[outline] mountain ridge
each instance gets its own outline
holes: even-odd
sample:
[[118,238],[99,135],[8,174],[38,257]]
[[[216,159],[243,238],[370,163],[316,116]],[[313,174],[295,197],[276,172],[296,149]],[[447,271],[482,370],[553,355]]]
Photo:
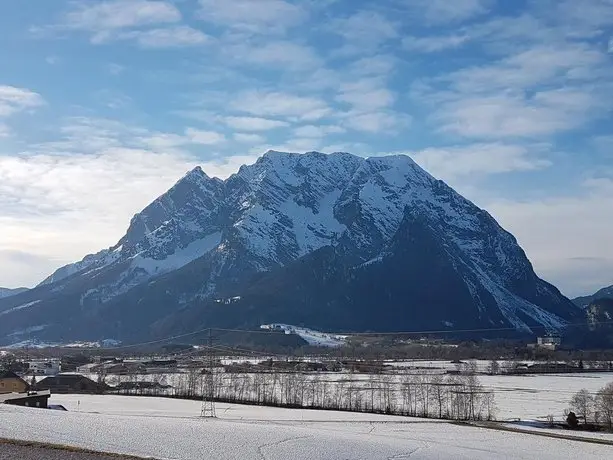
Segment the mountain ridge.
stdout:
[[16,288],[6,288],[0,287],[0,299],[8,297],[19,294],[28,290],[29,289],[24,287]]
[[613,285],[606,287],[599,290],[595,293],[591,295],[578,297],[572,300],[576,305],[582,308],[585,308],[595,301],[599,299],[613,299]]
[[[517,240],[484,211],[435,178],[405,155],[364,158],[347,153],[325,154],[313,151],[303,154],[268,151],[252,165],[245,165],[225,180],[209,177],[200,167],[195,168],[131,219],[127,232],[114,246],[57,270],[30,293],[12,302],[0,301],[0,315],[4,315],[0,336],[21,337],[28,328],[39,327],[37,335],[76,337],[85,324],[98,337],[130,339],[179,331],[199,323],[258,326],[257,322],[299,324],[284,318],[271,318],[272,303],[279,303],[272,295],[239,302],[236,307],[243,317],[216,308],[215,299],[254,292],[254,282],[278,283],[278,279],[290,279],[301,291],[302,316],[290,305],[275,307],[280,315],[284,311],[310,326],[325,323],[325,314],[338,319],[328,325],[342,328],[344,318],[361,329],[377,314],[355,295],[361,288],[352,282],[352,275],[366,284],[370,276],[378,276],[385,300],[382,311],[399,313],[395,326],[411,327],[407,318],[423,316],[422,327],[456,321],[430,316],[426,307],[429,296],[437,301],[431,311],[448,304],[466,313],[466,324],[512,329],[531,334],[535,329],[558,330],[575,318],[577,309],[558,290],[538,278]],[[379,260],[400,279],[405,268],[424,283],[446,272],[444,279],[456,286],[457,298],[438,296],[408,279],[393,285],[375,271]],[[329,271],[338,285],[327,293],[307,292],[307,285],[316,290],[326,289],[321,275]],[[412,265],[412,254],[420,254],[422,244],[432,250],[420,256],[429,276],[420,277],[419,267]],[[308,267],[309,276],[294,281],[291,272],[302,265]],[[71,324],[59,325],[53,320],[61,312]],[[277,297],[290,296],[291,288],[276,291]],[[337,309],[325,311],[311,297]],[[352,304],[362,317],[350,321]]]

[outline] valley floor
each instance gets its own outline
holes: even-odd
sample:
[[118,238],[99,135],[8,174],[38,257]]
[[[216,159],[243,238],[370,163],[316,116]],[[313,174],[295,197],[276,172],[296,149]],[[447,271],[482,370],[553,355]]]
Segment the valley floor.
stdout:
[[0,437],[61,444],[101,451],[167,460],[234,459],[375,459],[490,459],[494,458],[533,459],[581,458],[586,460],[608,458],[612,446],[480,428],[437,421],[367,414],[216,404],[218,419],[200,419],[200,402],[157,398],[116,396],[54,395],[50,402],[68,407],[68,412],[0,406]]

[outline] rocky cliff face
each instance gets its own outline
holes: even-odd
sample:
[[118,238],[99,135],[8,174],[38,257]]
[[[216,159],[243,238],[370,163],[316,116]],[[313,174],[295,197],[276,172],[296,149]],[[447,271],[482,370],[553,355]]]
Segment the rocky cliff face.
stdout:
[[[345,153],[327,155],[315,152],[299,155],[272,151],[224,181],[209,177],[198,167],[132,219],[126,234],[116,245],[59,270],[26,295],[0,302],[0,335],[12,340],[36,327],[36,334],[47,337],[84,338],[116,337],[126,339],[183,331],[201,324],[255,327],[260,322],[299,322],[307,326],[351,330],[435,330],[473,327],[528,332],[538,329],[556,330],[577,316],[577,309],[552,286],[539,279],[514,237],[502,229],[491,216],[421,169],[408,156],[390,156],[366,159]],[[219,310],[214,301],[228,297],[241,298],[232,309]]]

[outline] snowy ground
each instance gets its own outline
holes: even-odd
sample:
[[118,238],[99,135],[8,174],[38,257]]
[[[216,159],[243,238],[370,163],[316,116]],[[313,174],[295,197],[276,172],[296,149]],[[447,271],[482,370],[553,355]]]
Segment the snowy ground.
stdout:
[[563,420],[563,411],[569,407],[569,401],[576,392],[584,388],[593,394],[608,383],[613,382],[613,374],[606,373],[584,374],[529,375],[523,376],[478,376],[485,388],[490,389],[495,393],[496,404],[498,408],[497,419],[505,420],[518,418],[524,420],[544,420],[548,414],[554,415],[555,420]]
[[[519,375],[520,376],[504,375],[491,376],[487,375],[479,375],[479,379],[485,388],[494,392],[498,411],[495,417],[499,420],[544,420],[549,414],[553,415],[555,420],[563,420],[563,413],[569,406],[569,401],[574,394],[584,388],[593,394],[613,380],[613,373],[587,373],[579,374]],[[366,374],[332,373],[323,373],[319,375],[321,379],[338,380],[342,379],[367,380],[371,377]],[[181,377],[185,379],[185,374],[166,374],[165,382],[178,388]],[[138,377],[142,380],[152,380],[151,374]],[[89,377],[95,380],[97,376],[92,373]]]
[[362,459],[489,459],[495,458],[534,459],[582,458],[587,460],[610,458],[610,446],[454,425],[448,423],[361,414],[256,407],[217,404],[218,419],[199,419],[200,406],[198,402],[165,399],[112,396],[55,395],[50,402],[67,406],[70,412],[0,406],[0,437],[66,444],[111,452],[124,453],[162,459],[200,460],[205,459]]

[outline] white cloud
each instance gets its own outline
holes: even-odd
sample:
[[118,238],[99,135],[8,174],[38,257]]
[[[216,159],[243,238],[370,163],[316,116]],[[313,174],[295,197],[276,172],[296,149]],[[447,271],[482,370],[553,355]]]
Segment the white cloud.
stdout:
[[282,0],[234,0],[230,1],[208,0],[199,0],[200,6],[199,18],[205,21],[244,31],[270,34],[271,33],[283,33],[289,28],[297,25],[304,21],[309,14],[298,5]]
[[223,134],[212,131],[199,130],[192,128],[188,128],[185,132],[186,137],[194,144],[209,145],[214,145],[222,143],[226,140]]
[[211,37],[196,29],[186,26],[176,26],[178,27],[159,28],[141,31],[140,30],[124,32],[117,35],[116,39],[135,40],[142,48],[170,48],[201,45],[212,41]]
[[245,131],[265,131],[277,128],[290,126],[288,122],[257,117],[245,117],[229,116],[224,118],[225,123],[232,128]]
[[[0,204],[3,210],[0,220],[0,279],[10,281],[13,276],[16,282],[34,284],[62,264],[78,260],[88,253],[97,251],[114,243],[126,229],[132,215],[165,190],[194,164],[188,159],[165,154],[154,154],[142,150],[119,148],[110,148],[93,155],[78,155],[45,154],[17,157],[0,155]],[[6,255],[17,251],[44,261],[43,265],[24,266]]]
[[348,17],[335,19],[328,24],[327,30],[344,38],[345,44],[341,49],[337,50],[337,54],[344,55],[363,54],[367,52],[373,52],[379,48],[385,42],[398,38],[399,34],[397,28],[397,24],[389,20],[377,12],[362,10]]
[[[256,155],[231,156],[201,161],[179,149],[161,149],[160,153],[144,148],[144,135],[149,131],[110,120],[79,118],[70,120],[61,130],[65,137],[60,141],[30,146],[30,153],[0,156],[0,284],[34,284],[60,265],[81,259],[85,255],[113,245],[124,233],[132,216],[165,191],[184,174],[199,163],[209,175],[225,177],[235,172],[241,164],[255,161]],[[184,135],[170,138],[171,145],[188,141],[208,145],[221,139],[218,134],[194,129],[187,129]]]
[[362,112],[356,111],[349,111],[341,115],[343,121],[343,125],[354,130],[373,134],[382,133],[388,133],[395,134],[399,129],[408,127],[411,122],[411,117],[405,114],[387,111]]
[[187,128],[183,135],[172,133],[153,133],[138,139],[143,145],[156,151],[169,151],[192,144],[199,145],[217,145],[225,142],[226,138],[223,134],[213,131],[205,131],[192,128]]
[[603,52],[587,44],[567,43],[556,46],[532,45],[528,48],[482,66],[474,66],[447,73],[426,83],[413,84],[413,96],[432,107],[432,120],[438,124],[441,131],[474,138],[537,137],[551,135],[577,128],[606,114],[610,105],[603,95],[611,94],[610,77],[613,77],[613,70]]
[[319,119],[325,116],[331,111],[325,102],[319,98],[306,96],[300,96],[288,93],[273,91],[262,91],[252,90],[239,94],[231,103],[232,109],[258,116],[274,116],[287,117],[305,120],[314,120]]
[[463,21],[485,13],[486,13],[493,2],[492,0],[399,0],[406,6],[417,15],[416,22],[420,22],[423,18],[428,24],[437,24],[457,22]]
[[76,8],[65,15],[64,25],[70,28],[97,32],[102,33],[109,30],[129,28],[147,25],[177,22],[181,20],[181,13],[171,2],[143,0],[116,0],[91,3],[76,3]]
[[559,25],[568,27],[567,32],[574,36],[583,36],[590,37],[600,34],[603,28],[609,27],[613,21],[613,3],[609,0],[558,0],[551,4],[551,16]]
[[397,60],[393,55],[378,55],[376,56],[371,56],[363,57],[355,61],[350,65],[349,70],[351,73],[362,76],[387,76],[394,70]]
[[21,111],[38,107],[44,105],[44,101],[40,94],[27,89],[4,85],[0,85],[0,117],[5,117]]
[[300,138],[292,138],[281,144],[266,144],[257,146],[251,149],[249,153],[256,154],[271,150],[283,152],[298,153],[302,153],[310,151],[315,151],[319,150],[321,141],[320,139],[312,138]]
[[604,101],[595,94],[583,90],[562,90],[541,91],[528,98],[522,94],[509,94],[461,97],[444,103],[435,114],[434,119],[441,123],[441,131],[448,132],[474,138],[531,137],[539,137],[565,131],[581,126],[592,116],[605,110]]
[[466,43],[470,38],[466,35],[444,35],[440,36],[421,37],[411,36],[403,38],[402,43],[403,47],[408,50],[430,53],[442,51],[459,47]]
[[537,145],[526,145],[506,144],[498,143],[489,143],[473,144],[443,148],[430,148],[409,154],[417,163],[433,175],[449,180],[455,179],[459,176],[474,176],[480,174],[492,174],[516,171],[527,171],[545,168],[551,165],[550,161],[541,157],[545,146]]
[[313,125],[305,125],[299,127],[294,130],[294,134],[299,138],[320,138],[324,137],[329,134],[335,134],[344,133],[345,129],[339,126],[331,125],[321,125],[317,126]]
[[610,60],[600,51],[586,44],[568,44],[564,46],[547,46],[537,45],[501,60],[484,66],[469,67],[451,73],[445,78],[451,82],[452,87],[462,92],[481,93],[496,90],[505,90],[511,88],[523,89],[542,84],[552,85],[556,83],[561,85],[594,79],[603,76],[603,72],[612,73],[605,68]]
[[346,103],[352,106],[354,110],[363,111],[372,111],[388,107],[394,104],[396,98],[394,93],[384,86],[384,82],[378,78],[368,78],[351,82],[343,83],[340,88],[340,93],[336,98],[337,101]]
[[266,138],[262,135],[251,133],[234,133],[233,136],[234,140],[240,143],[260,145],[266,143]]
[[313,49],[307,46],[287,41],[273,41],[262,44],[241,44],[231,47],[227,47],[227,52],[230,53],[233,59],[241,63],[254,64],[261,66],[277,66],[286,69],[299,71],[320,66],[322,62]]
[[613,247],[610,243],[610,230],[613,225],[613,215],[610,211],[610,198],[613,194],[613,181],[604,179],[597,182],[587,182],[582,193],[574,196],[553,196],[542,200],[520,201],[483,199],[486,208],[508,229],[516,236],[532,260],[538,273],[559,287],[566,295],[573,296],[591,293],[612,282],[613,264]]

